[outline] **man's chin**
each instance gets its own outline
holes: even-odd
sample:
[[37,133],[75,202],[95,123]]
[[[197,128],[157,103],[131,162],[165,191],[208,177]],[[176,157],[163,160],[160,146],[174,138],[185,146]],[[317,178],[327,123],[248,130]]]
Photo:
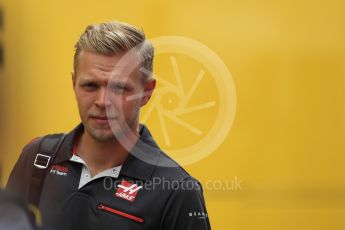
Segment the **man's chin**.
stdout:
[[102,142],[108,142],[115,139],[115,137],[110,127],[111,126],[99,126],[95,127],[85,127],[87,132],[88,132],[91,137],[96,140]]
[[105,133],[101,131],[96,131],[92,133],[91,132],[91,136],[98,141],[103,142],[108,142],[114,140],[115,138],[114,134],[112,132],[110,133]]

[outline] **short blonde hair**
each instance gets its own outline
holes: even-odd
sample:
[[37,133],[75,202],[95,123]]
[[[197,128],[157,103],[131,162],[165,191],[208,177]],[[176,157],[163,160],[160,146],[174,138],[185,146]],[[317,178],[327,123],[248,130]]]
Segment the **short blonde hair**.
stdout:
[[144,69],[143,72],[145,77],[142,79],[146,81],[152,78],[153,65],[154,49],[151,43],[145,39],[145,35],[143,31],[129,24],[121,22],[111,21],[113,22],[106,22],[98,24],[92,24],[87,27],[75,45],[74,64],[74,71],[76,71],[80,54],[84,49],[99,53],[108,55],[119,54],[131,50],[132,48],[136,48],[141,59],[141,64]]

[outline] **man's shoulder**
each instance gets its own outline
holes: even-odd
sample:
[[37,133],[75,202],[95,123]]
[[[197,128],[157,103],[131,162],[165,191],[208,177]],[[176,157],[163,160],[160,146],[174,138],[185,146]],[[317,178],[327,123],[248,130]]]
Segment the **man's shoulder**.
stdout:
[[189,181],[197,182],[197,180],[190,175],[182,166],[170,157],[163,151],[161,149],[159,156],[159,160],[158,158],[157,164],[152,176],[154,178],[163,178],[167,180],[174,181],[184,182]]
[[38,136],[40,137],[36,137],[31,140],[26,144],[24,146],[22,152],[22,157],[28,157],[28,156],[33,154],[36,153],[39,147],[39,144],[42,138],[42,136]]
[[34,155],[38,152],[43,139],[48,140],[49,138],[49,142],[45,144],[53,146],[60,138],[65,133],[54,133],[52,134],[48,134],[36,137],[32,139],[26,144],[24,146],[22,152],[22,156],[24,157],[28,157]]

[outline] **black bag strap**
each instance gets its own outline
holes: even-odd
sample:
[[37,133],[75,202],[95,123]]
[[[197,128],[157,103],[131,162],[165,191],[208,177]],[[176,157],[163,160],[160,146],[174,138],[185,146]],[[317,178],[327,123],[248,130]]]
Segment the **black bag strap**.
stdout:
[[37,154],[36,154],[34,162],[30,179],[30,185],[28,195],[28,201],[32,204],[38,207],[42,190],[44,179],[48,170],[50,166],[54,161],[56,154],[61,146],[67,134],[55,134],[44,136],[40,141]]

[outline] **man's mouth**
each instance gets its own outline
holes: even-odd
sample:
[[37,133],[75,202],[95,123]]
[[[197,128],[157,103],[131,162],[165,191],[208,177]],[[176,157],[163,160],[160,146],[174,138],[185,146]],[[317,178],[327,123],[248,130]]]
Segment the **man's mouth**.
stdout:
[[100,116],[91,116],[91,119],[95,121],[97,124],[104,125],[108,125],[110,121],[115,119],[114,117]]
[[112,120],[116,118],[115,116],[100,115],[90,115],[90,117],[94,119],[107,120]]

